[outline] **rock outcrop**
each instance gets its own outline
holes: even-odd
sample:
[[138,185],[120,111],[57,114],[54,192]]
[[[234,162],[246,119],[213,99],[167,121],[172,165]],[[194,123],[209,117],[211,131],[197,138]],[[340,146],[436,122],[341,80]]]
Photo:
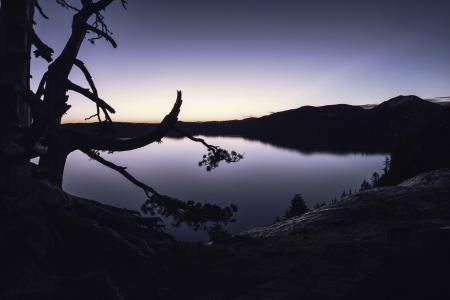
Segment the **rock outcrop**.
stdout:
[[443,169],[421,174],[396,186],[377,188],[357,193],[346,197],[340,201],[309,212],[303,215],[270,225],[249,230],[242,234],[253,237],[266,238],[280,237],[295,233],[325,229],[328,227],[369,222],[378,223],[394,221],[423,222],[433,222],[440,226],[450,225],[450,176],[450,169]]
[[450,169],[442,169],[419,175],[396,186],[372,189],[349,196],[342,201],[272,225],[253,229],[242,233],[241,238],[250,237],[260,242],[245,251],[261,264],[260,278],[254,289],[240,299],[407,299],[450,299],[450,290],[447,283],[450,264]]

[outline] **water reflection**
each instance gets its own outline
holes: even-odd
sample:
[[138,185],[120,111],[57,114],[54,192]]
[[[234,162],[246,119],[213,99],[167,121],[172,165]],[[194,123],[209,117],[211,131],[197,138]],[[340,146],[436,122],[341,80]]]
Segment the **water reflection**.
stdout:
[[[238,204],[237,222],[229,226],[230,231],[235,232],[270,223],[278,216],[282,216],[294,194],[301,193],[310,207],[317,203],[330,200],[335,196],[341,194],[344,189],[358,189],[363,178],[369,178],[373,172],[381,169],[385,154],[374,155],[354,154],[340,155],[323,153],[311,154],[304,154],[294,151],[281,149],[255,141],[249,141],[241,138],[219,137],[207,137],[209,142],[230,150],[234,149],[246,155],[240,163],[230,165],[224,164],[211,172],[207,172],[197,164],[205,150],[202,145],[183,139],[165,139],[162,144],[154,144],[135,151],[101,155],[117,164],[128,167],[128,171],[138,179],[150,185],[160,192],[180,199],[214,203],[219,205]],[[79,152],[74,152],[69,156],[64,177],[64,189],[70,193],[120,207],[139,209],[145,199],[143,192],[118,174],[94,161],[90,161],[85,155]],[[175,230],[169,226],[169,232],[181,239],[194,240],[206,238],[204,233],[197,233],[185,228]]]

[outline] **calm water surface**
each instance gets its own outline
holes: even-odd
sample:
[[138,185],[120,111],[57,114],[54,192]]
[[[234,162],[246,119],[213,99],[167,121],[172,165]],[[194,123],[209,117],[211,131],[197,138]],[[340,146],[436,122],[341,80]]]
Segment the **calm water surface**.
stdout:
[[[206,151],[202,145],[183,139],[164,139],[164,143],[151,145],[136,151],[101,155],[117,164],[128,167],[128,171],[140,180],[150,185],[161,193],[182,199],[226,205],[233,203],[238,205],[237,222],[227,227],[230,231],[237,232],[254,227],[272,223],[276,216],[282,216],[294,194],[301,193],[310,207],[318,203],[331,200],[335,196],[339,196],[344,189],[357,189],[363,179],[370,178],[374,171],[380,172],[385,155],[350,154],[346,155],[322,153],[306,154],[295,151],[282,149],[255,141],[249,141],[241,138],[221,137],[207,137],[210,143],[245,154],[245,159],[236,164],[222,163],[220,167],[210,172],[198,166],[198,161]],[[116,206],[138,210],[145,200],[144,192],[130,183],[119,174],[89,159],[82,152],[74,152],[69,156],[64,177],[64,189],[70,193]],[[173,229],[168,223],[167,229],[179,239],[190,240],[204,240],[207,234],[186,228]]]

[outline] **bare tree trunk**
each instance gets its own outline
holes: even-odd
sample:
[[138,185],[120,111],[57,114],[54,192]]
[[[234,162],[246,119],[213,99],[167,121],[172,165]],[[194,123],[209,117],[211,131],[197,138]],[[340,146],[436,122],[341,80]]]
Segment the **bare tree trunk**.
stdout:
[[48,181],[61,188],[62,186],[64,171],[67,157],[69,152],[64,142],[59,138],[55,138],[49,145],[47,153],[41,156],[39,164],[40,170],[45,173]]
[[[28,127],[31,123],[31,112],[25,98],[30,88],[30,68],[31,50],[33,43],[42,49],[40,55],[44,57],[49,61],[45,51],[51,50],[38,39],[33,29],[33,22],[36,0],[0,0],[0,82],[0,139],[5,141],[0,143],[5,149],[21,135],[19,127]],[[50,181],[61,187],[62,175],[67,154],[60,145],[59,139],[50,141],[52,148],[41,160],[41,165],[45,166],[43,171],[50,174]],[[2,164],[8,165],[10,170],[15,174],[27,160],[19,159],[13,162],[7,159],[2,159]]]
[[0,15],[0,105],[2,112],[2,119],[10,125],[29,126],[31,121],[30,109],[23,99],[23,94],[30,89],[30,67],[31,37],[30,30],[33,21],[35,0],[1,0]]
[[16,143],[22,134],[19,128],[29,126],[31,122],[31,116],[29,107],[25,101],[25,96],[30,87],[30,55],[32,43],[31,41],[30,28],[32,26],[35,0],[0,0],[1,5],[0,8],[0,166],[1,170],[0,181],[3,188],[16,181],[15,176],[25,176],[29,175],[28,160],[26,156],[22,155],[24,149]]

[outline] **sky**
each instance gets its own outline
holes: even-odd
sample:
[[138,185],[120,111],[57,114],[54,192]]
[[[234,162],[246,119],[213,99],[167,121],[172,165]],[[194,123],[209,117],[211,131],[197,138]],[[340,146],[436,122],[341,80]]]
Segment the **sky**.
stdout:
[[[173,105],[177,90],[182,90],[184,100],[179,120],[194,121],[240,119],[252,116],[260,116],[305,105],[319,106],[339,103],[356,104],[375,104],[402,94],[429,98],[450,95],[450,0],[345,1],[325,0],[306,1],[298,0],[233,0],[226,1],[202,0],[129,0],[128,10],[124,10],[117,0],[105,11],[106,21],[119,46],[115,50],[106,41],[98,41],[94,46],[85,41],[79,56],[92,73],[101,97],[117,110],[112,120],[135,122],[159,122]],[[59,7],[54,0],[40,1],[50,19],[46,20],[37,15],[35,28],[41,38],[55,50],[55,57],[60,53],[70,34],[72,11]],[[72,107],[64,118],[64,122],[84,122],[84,118],[95,112],[95,105],[81,96],[71,93],[69,103]],[[42,59],[34,59],[32,63],[33,84],[34,88],[48,66]],[[76,83],[89,87],[80,73],[75,68],[70,78]]]

